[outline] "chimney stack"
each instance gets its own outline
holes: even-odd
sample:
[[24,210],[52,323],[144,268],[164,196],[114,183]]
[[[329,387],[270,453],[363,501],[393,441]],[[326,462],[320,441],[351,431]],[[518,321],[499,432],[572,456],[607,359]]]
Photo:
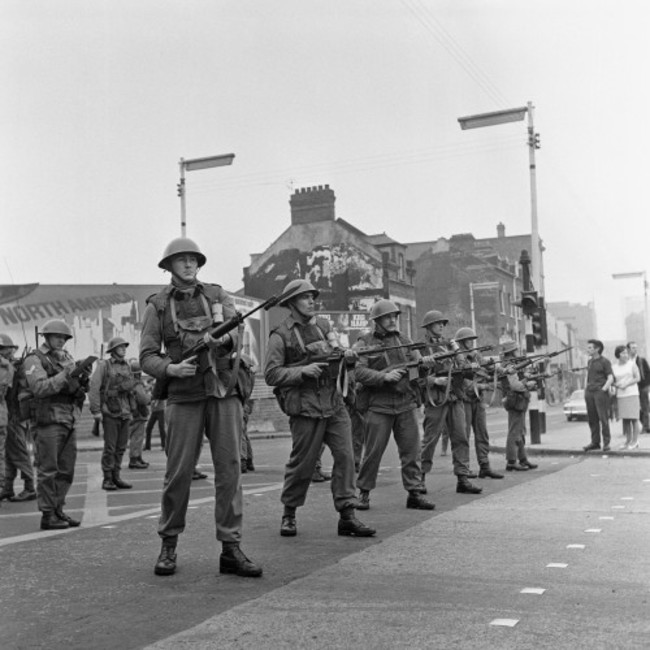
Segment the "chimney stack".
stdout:
[[301,188],[297,189],[291,197],[290,201],[291,213],[291,224],[293,225],[335,220],[335,195],[328,185],[313,186],[315,187]]

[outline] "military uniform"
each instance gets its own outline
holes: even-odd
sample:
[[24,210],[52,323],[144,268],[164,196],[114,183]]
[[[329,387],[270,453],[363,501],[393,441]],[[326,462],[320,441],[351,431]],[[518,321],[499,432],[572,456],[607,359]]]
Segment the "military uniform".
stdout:
[[5,448],[7,436],[7,430],[9,422],[9,413],[6,401],[7,393],[13,384],[14,374],[14,367],[12,362],[4,357],[0,356],[0,492],[4,492],[5,482]]
[[128,362],[113,356],[99,362],[91,378],[89,394],[90,410],[93,415],[101,413],[104,436],[104,444],[101,465],[105,481],[119,486],[123,482],[120,476],[122,460],[129,440],[129,429],[133,411],[136,407],[133,392],[135,381]]
[[[447,427],[451,444],[454,475],[465,478],[470,474],[469,465],[469,445],[467,431],[465,408],[463,400],[464,395],[463,378],[462,374],[456,375],[452,374],[450,378],[451,383],[449,387],[433,385],[429,376],[424,405],[424,412],[422,450],[422,469],[425,474],[431,471],[435,448],[444,428]],[[428,332],[424,339],[428,354],[437,354],[451,351],[444,338],[434,336]],[[439,365],[439,371],[454,369],[454,361],[446,360]]]
[[215,519],[217,539],[223,542],[239,543],[241,538],[243,503],[240,479],[240,448],[243,417],[241,396],[239,391],[226,396],[223,389],[230,383],[232,372],[231,347],[202,353],[210,358],[194,376],[185,378],[167,377],[166,370],[171,363],[179,363],[183,357],[214,325],[213,314],[222,312],[224,321],[235,315],[234,301],[219,285],[198,283],[187,290],[170,285],[150,299],[145,312],[141,339],[140,362],[143,372],[169,384],[166,404],[167,436],[166,444],[167,460],[158,533],[162,539],[174,544],[178,535],[184,531],[192,476],[204,433],[209,440],[215,476]]
[[[419,446],[420,442],[417,418],[417,409],[420,404],[418,391],[405,374],[397,383],[385,383],[385,370],[393,366],[419,359],[420,353],[403,349],[386,351],[376,356],[361,358],[355,370],[355,379],[362,387],[358,397],[358,406],[368,410],[365,417],[366,429],[366,445],[357,480],[357,486],[362,493],[367,493],[375,488],[381,461],[392,432],[399,451],[403,488],[410,493],[420,493],[423,488]],[[413,343],[410,339],[396,331],[381,333],[376,331],[359,338],[354,347],[389,347]]]
[[152,399],[146,389],[140,372],[137,372],[134,368],[137,361],[134,360],[130,362],[131,368],[134,373],[134,382],[133,395],[136,408],[132,408],[132,419],[129,425],[129,468],[134,469],[145,469],[150,465],[142,459],[142,455],[145,438],[145,428],[149,415],[149,405]]
[[28,394],[19,395],[19,399],[31,399],[34,425],[34,437],[37,474],[37,497],[38,507],[47,520],[48,516],[62,512],[66,497],[74,478],[77,450],[76,427],[80,417],[80,407],[83,403],[84,394],[77,380],[69,377],[76,364],[68,351],[51,349],[46,342],[24,359],[24,375]]
[[525,433],[526,427],[525,420],[530,398],[530,393],[525,384],[523,373],[504,375],[501,380],[501,384],[504,395],[503,404],[508,416],[508,430],[506,444],[506,450],[507,470],[516,467],[526,467],[531,464],[527,459],[525,445]]
[[292,449],[286,468],[281,500],[285,506],[294,509],[303,505],[323,443],[329,447],[334,460],[331,487],[336,511],[342,512],[355,507],[357,503],[354,486],[354,462],[350,419],[342,397],[336,390],[335,383],[325,371],[317,380],[303,377],[301,364],[307,364],[310,354],[319,356],[333,354],[333,349],[327,341],[330,325],[329,321],[317,317],[307,324],[300,324],[291,315],[270,334],[265,365],[265,379],[268,385],[277,386],[276,393],[290,418]]

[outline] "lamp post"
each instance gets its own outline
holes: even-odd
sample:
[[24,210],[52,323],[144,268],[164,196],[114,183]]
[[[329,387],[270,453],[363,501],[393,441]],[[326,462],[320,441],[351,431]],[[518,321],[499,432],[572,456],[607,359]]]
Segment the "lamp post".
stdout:
[[650,328],[649,326],[648,309],[648,284],[646,271],[637,271],[639,272],[617,273],[611,275],[613,279],[624,279],[643,278],[644,295],[644,343],[645,347],[644,356],[647,357],[650,349],[649,344],[650,338],[648,333]]
[[487,113],[479,114],[457,118],[462,130],[484,127],[519,121],[523,121],[525,115],[528,114],[528,135],[531,211],[531,245],[532,249],[531,266],[533,287],[540,295],[544,295],[541,279],[541,260],[539,238],[537,207],[536,167],[535,152],[540,147],[539,135],[534,132],[533,115],[534,105],[529,101],[526,106]]
[[178,194],[181,204],[181,236],[186,237],[186,203],[185,172],[230,165],[231,165],[236,154],[224,154],[215,156],[191,159],[187,160],[181,158],[179,162],[180,172],[180,181],[178,185]]

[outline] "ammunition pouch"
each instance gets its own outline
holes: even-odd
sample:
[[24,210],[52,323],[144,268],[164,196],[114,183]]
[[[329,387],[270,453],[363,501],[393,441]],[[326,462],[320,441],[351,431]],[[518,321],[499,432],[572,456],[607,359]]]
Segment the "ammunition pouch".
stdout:
[[526,411],[529,401],[529,392],[522,392],[508,391],[502,400],[502,403],[505,409],[520,412]]
[[75,405],[75,398],[73,395],[59,394],[45,399],[33,400],[33,418],[37,426],[45,426],[59,422],[55,414],[55,405]]
[[296,386],[285,387],[283,386],[276,386],[273,391],[281,410],[288,416],[298,416],[301,412],[301,404],[300,387]]

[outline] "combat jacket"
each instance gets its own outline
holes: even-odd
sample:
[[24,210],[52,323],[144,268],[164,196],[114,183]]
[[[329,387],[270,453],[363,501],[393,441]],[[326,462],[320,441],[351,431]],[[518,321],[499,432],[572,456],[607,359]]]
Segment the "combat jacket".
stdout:
[[[481,379],[481,377],[472,373],[472,377],[465,376],[463,379],[463,400],[467,402],[473,403],[481,401],[482,392],[488,388],[487,379]],[[464,355],[466,364],[475,363],[479,365],[483,364],[483,358],[480,352],[476,352],[470,350],[468,354]]]
[[133,391],[135,406],[132,410],[133,421],[146,421],[150,415],[151,393],[146,389],[142,379],[136,379]]
[[99,362],[90,380],[89,399],[91,413],[96,414],[100,413],[119,419],[128,420],[132,419],[132,412],[136,405],[133,390],[136,383],[127,360],[110,357]]
[[235,316],[236,312],[233,298],[220,285],[197,283],[191,287],[177,287],[171,284],[150,298],[144,313],[140,350],[140,362],[143,372],[161,381],[167,382],[167,403],[201,401],[210,396],[222,397],[221,387],[229,385],[232,374],[231,352],[237,341],[237,330],[230,331],[230,343],[213,350],[203,352],[199,355],[197,372],[194,376],[181,378],[167,376],[166,371],[168,364],[181,362],[184,355],[216,325]]
[[[14,376],[14,366],[12,362],[1,356],[0,357],[0,427],[4,427],[8,425],[8,408],[6,400],[8,390],[12,387]],[[4,462],[4,459],[0,459],[0,462]]]
[[51,424],[59,424],[72,428],[80,415],[80,407],[83,402],[83,393],[77,380],[69,376],[75,366],[75,362],[71,355],[65,350],[53,350],[46,344],[42,344],[37,351],[30,354],[26,357],[23,365],[26,388],[25,393],[19,396],[19,400],[32,399],[32,414],[37,425],[44,426]]
[[[451,386],[440,386],[433,383],[434,375],[428,375],[427,380],[427,390],[432,401],[441,406],[446,402],[454,402],[465,399],[465,376],[461,373],[452,373],[454,371],[470,365],[459,357],[463,355],[440,360],[433,369],[436,374],[452,371],[450,378]],[[424,340],[427,355],[433,355],[452,351],[448,340],[427,333]],[[425,408],[433,407],[428,399],[425,403]]]
[[501,389],[503,393],[502,403],[505,409],[514,411],[523,412],[527,410],[530,399],[530,393],[525,382],[525,374],[521,372],[511,374],[503,373],[500,380]]
[[306,324],[298,322],[290,316],[271,332],[268,345],[264,371],[266,383],[276,387],[275,393],[282,409],[287,415],[317,418],[329,417],[341,409],[345,408],[342,397],[336,390],[336,385],[326,368],[318,379],[305,378],[302,373],[302,368],[310,363],[313,357],[323,357],[333,353],[335,349],[327,342],[331,327],[328,320],[314,317]]
[[[419,351],[406,349],[388,350],[378,355],[360,357],[355,370],[355,381],[362,385],[357,397],[357,403],[360,409],[389,414],[397,414],[417,408],[421,404],[418,388],[410,381],[407,373],[397,382],[388,384],[385,380],[386,371],[393,367],[420,359]],[[411,344],[412,340],[396,331],[383,334],[376,331],[359,338],[353,348],[379,347],[388,347]]]

